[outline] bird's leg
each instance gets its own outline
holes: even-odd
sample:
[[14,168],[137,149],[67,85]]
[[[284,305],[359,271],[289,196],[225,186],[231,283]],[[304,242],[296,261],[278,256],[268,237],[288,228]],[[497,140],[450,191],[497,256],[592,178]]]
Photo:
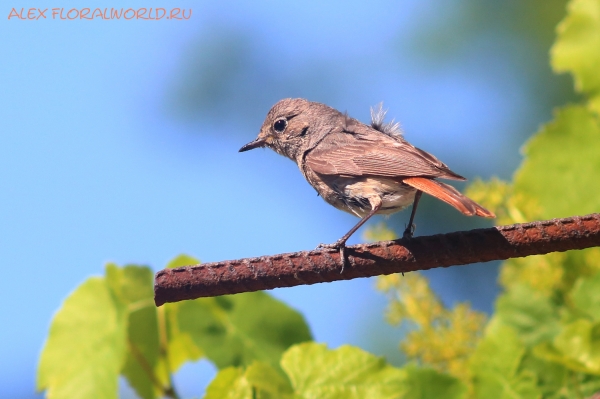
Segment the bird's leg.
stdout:
[[342,262],[342,273],[346,262],[345,249],[345,244],[348,239],[369,219],[378,212],[382,205],[382,200],[378,197],[373,197],[373,199],[370,198],[369,201],[373,209],[364,217],[351,229],[347,233],[334,243],[330,244],[319,244],[317,249],[324,248],[339,249]]
[[415,229],[415,225],[413,223],[418,203],[422,195],[422,191],[418,190],[417,190],[415,194],[414,200],[408,225],[405,230],[403,234],[403,238],[412,238]]

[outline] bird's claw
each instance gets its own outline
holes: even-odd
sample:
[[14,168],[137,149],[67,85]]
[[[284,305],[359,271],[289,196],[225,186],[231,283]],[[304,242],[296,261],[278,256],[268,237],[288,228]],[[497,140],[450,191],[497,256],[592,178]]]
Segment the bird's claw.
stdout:
[[317,249],[340,249],[343,247],[345,247],[345,242],[340,240],[337,241],[331,244],[324,244],[322,243],[317,246]]
[[342,264],[342,268],[341,269],[340,274],[343,273],[345,265],[346,265],[347,261],[347,259],[345,251],[346,247],[345,244],[345,240],[339,240],[334,243],[330,244],[322,244],[322,243],[317,246],[317,249],[338,249],[340,254],[340,259]]
[[414,223],[407,227],[406,228],[403,234],[403,238],[408,239],[412,238],[416,227]]

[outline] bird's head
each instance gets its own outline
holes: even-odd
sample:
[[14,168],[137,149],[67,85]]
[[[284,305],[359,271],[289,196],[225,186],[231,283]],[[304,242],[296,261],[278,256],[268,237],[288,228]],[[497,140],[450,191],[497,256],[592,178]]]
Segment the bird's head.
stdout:
[[278,153],[296,161],[299,154],[308,149],[316,137],[313,133],[323,131],[320,127],[323,119],[321,115],[323,111],[336,111],[325,105],[298,98],[296,99],[284,99],[275,104],[268,113],[256,139],[243,146],[239,151],[242,152],[261,147],[269,147]]

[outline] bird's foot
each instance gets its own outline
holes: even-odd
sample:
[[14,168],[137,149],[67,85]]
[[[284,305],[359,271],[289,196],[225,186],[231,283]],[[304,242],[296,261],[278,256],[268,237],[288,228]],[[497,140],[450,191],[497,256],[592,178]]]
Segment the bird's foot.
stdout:
[[346,265],[347,261],[347,259],[345,251],[346,247],[345,244],[346,240],[341,239],[331,244],[322,244],[322,243],[317,246],[317,249],[338,249],[340,254],[341,265],[341,269],[340,274],[343,273],[345,265]]
[[345,247],[345,240],[340,239],[340,240],[337,241],[331,244],[324,244],[322,243],[317,246],[317,249],[339,249],[343,247]]
[[416,226],[414,223],[407,227],[406,228],[403,234],[403,238],[407,239],[411,239],[413,236]]

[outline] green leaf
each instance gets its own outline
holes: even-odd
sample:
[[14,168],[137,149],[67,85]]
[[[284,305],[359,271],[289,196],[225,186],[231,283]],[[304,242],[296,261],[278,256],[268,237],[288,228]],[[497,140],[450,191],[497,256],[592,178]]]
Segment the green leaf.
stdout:
[[517,332],[519,337],[526,346],[533,346],[545,340],[553,338],[559,331],[559,317],[556,307],[549,298],[541,294],[527,285],[520,284],[511,287],[509,291],[500,296],[496,305],[496,312],[495,317],[505,324],[511,327]]
[[105,266],[106,279],[107,283],[121,302],[127,305],[132,305],[136,307],[149,307],[153,298],[153,273],[151,269],[146,266],[128,265],[124,267],[120,267],[114,264],[110,263]]
[[566,325],[552,343],[543,343],[534,348],[534,354],[539,357],[544,359],[562,364],[572,370],[591,374],[600,375],[600,323],[595,324],[588,320],[580,319]]
[[266,363],[255,362],[246,369],[230,367],[220,371],[207,389],[205,399],[241,399],[245,398],[276,399],[292,399],[294,396],[289,381],[278,371]]
[[524,150],[526,158],[515,176],[515,191],[524,198],[536,200],[539,210],[530,214],[529,218],[545,218],[564,217],[597,212],[600,207],[600,196],[591,194],[600,180],[600,124],[595,114],[581,106],[569,106],[557,111],[554,122],[547,125],[527,143]]
[[293,398],[293,391],[289,380],[278,370],[265,363],[259,362],[253,362],[247,369],[245,373],[245,377],[250,384],[260,394],[260,398],[264,399],[268,398],[279,399]]
[[303,343],[290,348],[282,358],[281,365],[290,378],[296,398],[344,399],[383,398],[409,398],[413,399],[438,397],[451,398],[465,398],[466,390],[463,384],[455,378],[430,370],[411,367],[400,369],[392,367],[382,359],[354,347],[343,346],[335,350],[328,350],[325,345],[312,343]]
[[600,116],[600,94],[599,94],[589,99],[588,106],[588,107],[599,116]]
[[580,319],[566,326],[561,334],[557,336],[554,342],[554,347],[568,358],[573,368],[578,368],[576,363],[583,366],[580,370],[591,374],[600,374],[600,323],[593,324],[591,321]]
[[518,210],[513,207],[508,201],[512,193],[513,188],[510,183],[494,177],[487,181],[477,178],[470,183],[466,189],[465,194],[476,202],[481,204],[492,211],[496,214],[496,223],[501,224],[507,224],[517,222],[526,222]]
[[471,360],[471,369],[473,376],[474,397],[490,399],[527,398],[535,399],[540,397],[535,374],[526,370],[521,372],[520,365],[526,351],[516,331],[507,325],[503,324],[500,319],[495,318],[490,321],[484,337],[480,342]]
[[155,308],[153,301],[153,285],[154,275],[152,270],[148,266],[132,265],[126,265],[123,268],[109,262],[105,269],[107,283],[119,301],[128,306],[128,310],[133,312],[143,308]]
[[153,272],[149,267],[130,265],[121,268],[113,264],[109,264],[106,268],[106,280],[122,303],[127,304],[128,316],[128,348],[126,360],[122,372],[131,386],[139,396],[145,399],[152,399],[160,396],[161,392],[158,384],[163,385],[168,381],[168,373],[164,367],[157,367],[161,360],[158,333],[157,311],[153,301]]
[[474,354],[471,360],[472,372],[477,373],[483,370],[491,370],[503,375],[508,376],[515,375],[522,357],[525,352],[525,348],[521,342],[515,329],[501,323],[500,319],[494,317],[489,323],[486,329],[484,337],[480,341]]
[[600,321],[600,273],[599,273],[591,277],[585,278],[580,278],[576,283],[571,294],[572,301],[576,308],[584,313],[594,321]]
[[298,312],[263,292],[256,292],[211,298],[204,298],[180,303],[177,315],[179,331],[189,334],[194,343],[220,368],[231,366],[249,365],[255,360],[265,362],[277,368],[282,354],[288,347],[296,343],[311,340],[310,332],[303,318]]
[[600,46],[600,2],[596,0],[571,0],[568,6],[568,16],[557,26],[558,38],[551,51],[552,57],[552,65],[557,72],[571,72],[575,78],[576,90],[590,94],[600,93]]
[[292,390],[289,379],[288,381],[280,371],[267,364],[262,362],[253,362],[247,369],[245,374],[248,380],[251,381],[252,385],[258,387],[263,390],[273,393],[291,394]]
[[118,377],[126,354],[126,330],[127,326],[124,307],[115,299],[103,278],[90,278],[75,290],[66,300],[53,319],[48,338],[41,355],[37,379],[37,389],[47,391],[46,396],[55,399],[88,399],[95,398],[108,399],[117,397],[118,389]]
[[221,370],[209,385],[207,388],[204,399],[254,399],[252,388],[244,375],[244,371],[240,368],[230,367]]
[[199,259],[193,257],[185,254],[181,254],[176,257],[167,264],[166,268],[176,268],[184,266],[196,265],[201,263]]
[[182,303],[170,303],[164,305],[157,309],[157,315],[161,317],[166,325],[168,333],[168,359],[169,365],[172,371],[177,371],[186,361],[195,361],[201,358],[204,354],[194,341],[189,333],[180,331],[178,320],[178,316],[179,308]]
[[[190,334],[180,331],[178,320],[179,306],[183,303],[167,303],[157,310],[158,314],[167,327],[168,343],[168,359],[169,365],[172,371],[177,371],[186,361],[196,361],[202,357],[203,352],[195,343]],[[166,268],[174,268],[198,264],[201,262],[198,259],[189,255],[181,254],[176,257],[167,264]]]
[[532,354],[527,356],[523,363],[523,368],[535,374],[538,380],[538,386],[542,394],[542,398],[555,399],[586,398],[591,398],[593,394],[600,391],[600,377],[592,375],[574,372],[562,364],[537,357]]
[[412,366],[408,366],[403,369],[407,372],[404,388],[405,392],[402,398],[410,399],[415,398],[429,399],[434,398],[452,398],[461,399],[467,397],[467,387],[459,380],[449,375],[443,374],[432,369],[424,368],[419,368]]
[[[522,368],[530,373],[537,376],[537,383],[543,398],[553,398],[557,392],[564,392],[572,389],[569,386],[573,379],[570,371],[562,365],[558,364],[554,362],[550,362],[535,356],[530,351],[523,360],[522,364]],[[564,396],[558,396],[567,398],[576,397],[574,393]]]

